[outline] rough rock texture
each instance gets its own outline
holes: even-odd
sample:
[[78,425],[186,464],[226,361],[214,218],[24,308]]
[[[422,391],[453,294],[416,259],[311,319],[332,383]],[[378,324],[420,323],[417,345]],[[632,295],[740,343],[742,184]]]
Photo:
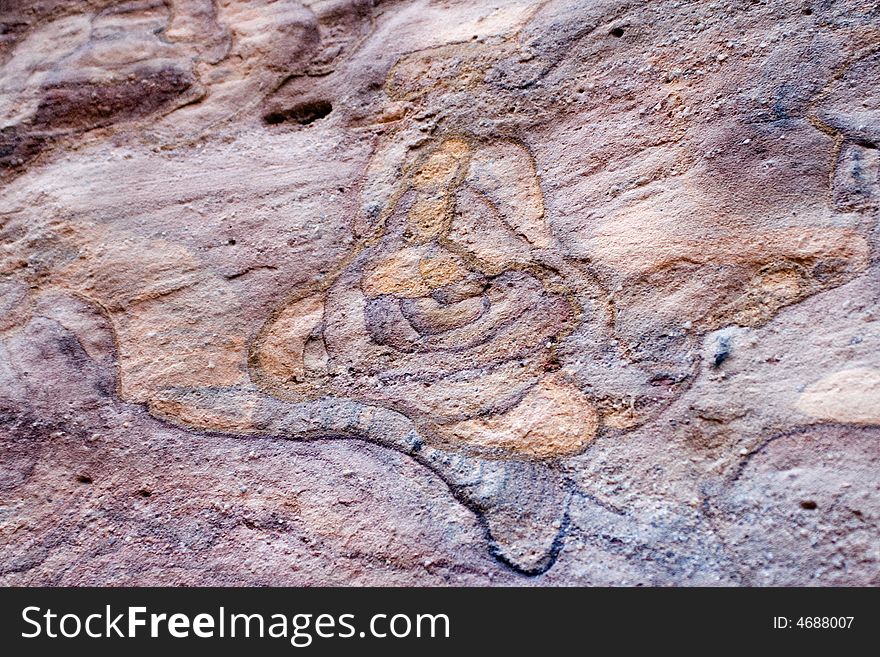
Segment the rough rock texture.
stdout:
[[0,15],[0,584],[569,584],[880,585],[880,8],[873,0],[671,2],[364,0],[4,0]]

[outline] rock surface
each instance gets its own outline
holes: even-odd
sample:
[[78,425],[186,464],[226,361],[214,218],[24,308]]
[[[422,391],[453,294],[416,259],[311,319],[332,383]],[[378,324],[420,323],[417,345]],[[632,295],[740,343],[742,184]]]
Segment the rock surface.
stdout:
[[422,584],[880,585],[880,13],[875,2],[715,2],[332,0],[13,0],[0,4],[0,584]]

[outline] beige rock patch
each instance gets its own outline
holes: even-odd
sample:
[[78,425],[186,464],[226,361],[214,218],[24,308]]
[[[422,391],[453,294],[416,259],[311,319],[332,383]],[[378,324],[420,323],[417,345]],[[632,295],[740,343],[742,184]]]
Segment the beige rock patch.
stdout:
[[530,154],[521,146],[512,142],[500,141],[478,150],[474,155],[466,182],[488,198],[497,208],[499,213],[514,232],[527,240],[529,244],[541,248],[549,248],[554,242],[544,218],[543,195],[538,182]]
[[201,408],[189,399],[176,400],[172,399],[164,399],[159,396],[149,404],[151,411],[159,415],[185,425],[211,431],[225,431],[237,433],[246,433],[253,430],[253,400],[244,399],[234,407],[222,408]]
[[435,288],[462,280],[466,276],[466,271],[457,257],[446,253],[432,255],[422,249],[412,248],[404,248],[387,257],[365,277],[362,284],[364,292],[372,298],[384,294],[390,294],[405,298],[413,298],[427,296]]
[[410,210],[408,217],[408,227],[412,235],[412,241],[422,243],[430,240],[440,235],[444,229],[446,217],[451,209],[448,198],[444,196],[424,196],[417,199]]
[[598,414],[592,402],[575,386],[554,377],[546,377],[530,390],[520,402],[510,410],[500,415],[484,418],[469,420],[440,428],[440,433],[449,438],[471,445],[490,448],[500,448],[526,456],[545,458],[569,455],[579,452],[594,438],[599,424]]
[[321,294],[305,298],[286,307],[269,327],[265,335],[259,354],[260,365],[263,371],[284,381],[300,378],[305,374],[304,352],[307,341],[317,325],[321,322],[324,310],[324,303]]
[[826,376],[810,386],[802,393],[796,403],[798,410],[813,417],[841,422],[863,424],[880,424],[880,369],[863,367],[844,370]]
[[413,187],[420,191],[436,191],[444,188],[452,183],[462,160],[468,156],[470,149],[465,141],[457,139],[447,139],[431,155],[424,164],[415,174],[412,179]]

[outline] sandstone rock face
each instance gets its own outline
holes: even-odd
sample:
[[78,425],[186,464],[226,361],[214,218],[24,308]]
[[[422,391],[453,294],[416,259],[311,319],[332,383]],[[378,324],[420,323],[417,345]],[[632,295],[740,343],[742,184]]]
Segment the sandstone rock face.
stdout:
[[880,585],[880,15],[875,2],[612,2],[608,1],[308,0],[11,0],[0,8],[0,546],[1,584],[471,584]]

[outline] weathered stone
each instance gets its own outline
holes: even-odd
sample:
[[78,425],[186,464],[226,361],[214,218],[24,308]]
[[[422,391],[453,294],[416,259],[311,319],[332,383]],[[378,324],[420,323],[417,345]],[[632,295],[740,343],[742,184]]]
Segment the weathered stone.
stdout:
[[511,584],[877,584],[880,391],[880,205],[878,21],[872,2],[849,0],[792,11],[791,3],[551,2],[211,0],[37,0],[0,9],[0,530],[0,582],[11,584]]

